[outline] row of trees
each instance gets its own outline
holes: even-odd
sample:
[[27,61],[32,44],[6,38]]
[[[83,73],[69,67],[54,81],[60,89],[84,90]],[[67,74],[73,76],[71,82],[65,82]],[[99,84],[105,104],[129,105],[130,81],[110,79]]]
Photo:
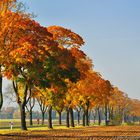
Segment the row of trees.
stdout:
[[[74,127],[73,109],[77,110],[79,116],[82,109],[83,114],[83,125],[89,125],[89,111],[94,110],[98,110],[99,124],[101,123],[100,114],[101,110],[104,110],[106,126],[111,119],[113,121],[117,113],[118,114],[126,118],[130,115],[130,110],[134,111],[133,116],[138,116],[140,111],[138,108],[136,113],[133,109],[140,105],[140,101],[134,101],[129,99],[126,94],[125,94],[117,88],[112,86],[108,80],[104,80],[99,73],[94,71],[92,62],[80,48],[84,43],[82,37],[68,29],[58,26],[44,27],[32,19],[32,15],[25,13],[25,8],[23,4],[18,2],[15,0],[1,0],[0,3],[0,70],[0,109],[2,106],[3,101],[2,94],[2,78],[5,77],[11,80],[16,97],[16,101],[19,105],[21,116],[21,130],[27,130],[26,123],[26,107],[30,114],[30,124],[32,124],[32,110],[37,99],[42,113],[42,125],[44,121],[44,115],[47,110],[48,114],[48,127],[52,129],[52,109],[55,109],[59,115],[59,122],[61,125],[61,113],[64,109],[66,112],[66,123],[67,127],[71,126]],[[123,118],[120,119],[122,122]]]

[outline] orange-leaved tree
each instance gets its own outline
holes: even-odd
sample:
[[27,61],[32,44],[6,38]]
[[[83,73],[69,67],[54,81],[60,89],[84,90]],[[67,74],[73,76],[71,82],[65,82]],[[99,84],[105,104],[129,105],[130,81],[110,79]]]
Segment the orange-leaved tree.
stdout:
[[[5,55],[6,57],[5,52],[3,55],[3,51],[5,44],[6,46],[7,40],[7,35],[9,31],[9,30],[6,29],[8,25],[11,24],[11,21],[7,18],[11,9],[15,8],[17,5],[16,0],[1,0],[0,3],[0,110],[2,107],[3,102],[2,89],[2,67],[3,65],[2,60],[4,57]],[[7,24],[4,23],[7,22]],[[8,23],[9,21],[9,24]]]
[[125,116],[127,115],[129,108],[129,103],[130,105],[129,99],[127,94],[126,94],[116,87],[113,87],[112,90],[112,97],[110,99],[109,104],[109,108],[110,120],[111,120],[113,124],[120,124],[125,120]]
[[[40,83],[40,81],[44,83],[44,80],[38,75],[43,73],[42,70],[44,68],[44,64],[43,62],[49,57],[51,53],[55,51],[55,47],[57,46],[57,43],[52,40],[52,35],[43,27],[39,24],[33,20],[31,20],[29,16],[26,14],[18,12],[19,13],[17,13],[10,11],[4,16],[8,19],[3,22],[4,28],[3,34],[6,34],[6,39],[4,43],[1,47],[2,48],[0,53],[1,55],[1,60],[0,58],[3,68],[3,72],[2,70],[3,75],[7,77],[8,78],[13,80],[13,87],[14,87],[17,99],[17,102],[19,105],[21,113],[21,128],[26,131],[25,112],[25,108],[27,101],[27,97],[29,86],[30,86],[34,83],[36,84]],[[20,95],[18,91],[18,84],[22,84],[20,83],[24,83],[22,87],[24,88],[23,93],[24,96],[20,97]],[[12,21],[10,25],[9,21]],[[8,57],[3,57],[6,56]]]

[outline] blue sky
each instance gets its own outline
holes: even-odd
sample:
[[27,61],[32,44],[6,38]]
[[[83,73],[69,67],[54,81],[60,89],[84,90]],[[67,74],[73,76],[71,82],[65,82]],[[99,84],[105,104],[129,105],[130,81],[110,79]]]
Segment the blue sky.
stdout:
[[81,35],[84,39],[86,43],[82,48],[90,58],[92,58],[95,66],[95,70],[100,72],[104,78],[110,80],[113,85],[118,86],[122,90],[128,94],[132,98],[136,98],[140,99],[140,54],[139,56],[140,50],[140,0],[23,0],[29,8],[29,11],[33,12],[38,16],[34,19],[44,26],[56,25],[63,26],[72,30]]

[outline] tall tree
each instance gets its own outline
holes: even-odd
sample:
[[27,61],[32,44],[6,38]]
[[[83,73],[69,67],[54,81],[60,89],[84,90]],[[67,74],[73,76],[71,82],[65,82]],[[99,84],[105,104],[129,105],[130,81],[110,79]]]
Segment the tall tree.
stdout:
[[[13,80],[13,84],[17,98],[17,102],[19,105],[21,109],[21,115],[23,115],[22,119],[21,120],[21,128],[26,131],[25,111],[25,107],[27,103],[28,87],[30,87],[33,83],[38,84],[40,80],[44,83],[43,79],[40,79],[41,73],[42,75],[41,69],[45,68],[44,67],[44,63],[43,61],[47,59],[49,57],[50,53],[54,49],[51,45],[55,47],[56,47],[57,44],[51,40],[51,34],[47,32],[46,28],[42,27],[36,22],[32,20],[27,16],[22,14],[14,13],[10,13],[10,18],[14,16],[14,20],[16,20],[15,24],[12,26],[12,30],[10,30],[8,34],[7,43],[4,48],[2,58],[6,53],[7,57],[1,60],[3,60],[3,74],[8,78]],[[24,96],[26,97],[20,98],[20,94],[18,92],[18,84],[22,84],[20,83],[24,84]],[[11,27],[9,26],[8,25],[7,30]],[[50,51],[47,50],[50,48]]]
[[8,29],[5,33],[5,21],[9,20],[7,18],[8,13],[14,8],[15,8],[16,2],[16,0],[1,0],[0,3],[0,22],[1,20],[0,25],[0,51],[1,49],[0,54],[0,109],[2,108],[3,102],[2,87],[2,76],[3,78],[2,73],[3,61],[2,63],[3,59],[2,61],[3,57],[3,49],[7,42],[6,40],[8,31]]

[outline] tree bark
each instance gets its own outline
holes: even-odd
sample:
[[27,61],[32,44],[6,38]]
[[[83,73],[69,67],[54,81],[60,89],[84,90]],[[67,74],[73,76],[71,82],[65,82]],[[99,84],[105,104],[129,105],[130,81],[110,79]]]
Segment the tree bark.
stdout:
[[86,118],[85,116],[86,121],[85,121],[87,126],[89,126],[89,114],[88,107],[85,112],[85,114]]
[[69,127],[70,126],[69,121],[69,108],[66,108],[66,126]]
[[105,106],[105,125],[108,126],[109,124],[108,120],[109,121],[108,119],[108,115],[107,104]]
[[52,106],[49,106],[48,109],[48,128],[53,128],[52,123]]
[[83,117],[82,115],[83,119],[82,122],[83,120],[83,124],[81,125],[85,126],[86,125],[85,122],[85,116],[86,118],[85,114],[85,110],[83,113]]
[[2,89],[2,79],[1,68],[1,64],[0,67],[0,111],[1,109],[3,104],[3,100]]
[[95,125],[96,121],[95,123],[96,118],[96,114],[97,113],[93,112],[93,122]]
[[77,111],[77,122],[79,126],[80,124],[80,111]]
[[42,120],[41,124],[44,125],[45,116],[45,112],[42,112]]
[[58,113],[59,117],[59,125],[62,125],[61,114],[60,110]]
[[71,123],[71,127],[75,127],[74,123],[74,119],[73,110],[72,108],[69,109],[70,113],[70,117]]
[[1,109],[3,104],[3,100],[2,89],[2,81],[1,70],[1,66],[0,69],[0,111]]
[[30,115],[30,126],[34,125],[33,124],[32,117],[32,111],[31,109],[29,113]]
[[13,86],[16,96],[17,102],[20,108],[21,120],[21,130],[27,130],[26,121],[26,116],[25,109],[27,102],[26,100],[28,88],[27,84],[25,85],[24,94],[23,100],[20,99],[20,96],[18,92],[18,88],[17,83],[13,81]]
[[85,117],[86,121],[85,121],[87,126],[89,126],[89,108],[90,104],[89,100],[87,100],[86,105],[85,113]]
[[32,98],[32,91],[30,86],[29,89],[29,94],[30,92],[28,103],[29,101],[29,110],[27,106],[26,107],[29,112],[30,116],[30,126],[34,125],[33,124],[32,117],[32,111],[35,104],[35,98]]
[[26,116],[25,109],[25,105],[21,104],[19,104],[20,108],[21,118],[21,129],[23,130],[27,130],[26,121]]
[[101,117],[100,108],[97,108],[98,114],[98,124],[100,127],[101,123]]

